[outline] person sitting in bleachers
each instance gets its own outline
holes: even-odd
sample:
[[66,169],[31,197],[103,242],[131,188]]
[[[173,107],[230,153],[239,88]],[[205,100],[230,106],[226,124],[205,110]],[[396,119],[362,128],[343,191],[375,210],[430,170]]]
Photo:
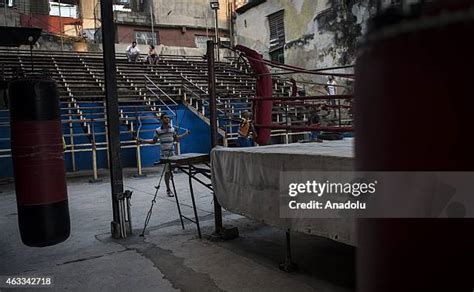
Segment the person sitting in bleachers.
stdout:
[[157,65],[159,60],[159,57],[157,53],[156,52],[154,45],[150,45],[149,48],[149,50],[147,58],[147,62],[151,65]]
[[133,62],[135,62],[139,60],[140,51],[139,50],[137,46],[137,42],[135,41],[133,41],[131,45],[127,47],[126,52],[128,61]]

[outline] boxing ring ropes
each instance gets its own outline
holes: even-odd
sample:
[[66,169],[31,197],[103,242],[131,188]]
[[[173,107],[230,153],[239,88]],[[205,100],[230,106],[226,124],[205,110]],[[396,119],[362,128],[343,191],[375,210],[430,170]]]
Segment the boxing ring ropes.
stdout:
[[[343,126],[342,115],[343,110],[350,112],[352,109],[352,94],[339,94],[331,95],[325,94],[310,96],[297,96],[296,80],[292,78],[287,80],[293,82],[292,96],[256,96],[251,98],[254,117],[258,122],[258,112],[255,111],[259,103],[267,101],[271,102],[275,105],[284,106],[299,106],[311,108],[322,107],[329,109],[337,113],[337,126],[305,125],[293,125],[273,123],[255,123],[256,129],[285,130],[288,136],[288,131],[295,131],[299,132],[308,131],[347,132],[353,132],[352,126]],[[288,75],[297,74],[339,77],[341,79],[353,80],[355,74],[324,72],[342,69],[354,68],[354,65],[339,66],[328,68],[309,70],[260,58],[256,58],[237,49],[220,44],[217,44],[223,48],[228,49],[239,55],[239,60],[247,60],[251,63],[263,65],[280,70],[280,72],[268,72],[262,73],[256,72],[254,75],[257,79],[268,76]],[[315,82],[299,81],[297,83],[321,86],[327,86],[327,84]],[[352,88],[349,86],[336,84],[331,86],[338,88]],[[315,89],[318,93],[325,93],[320,90]],[[341,101],[345,101],[350,104],[342,104]],[[288,122],[288,116],[286,116],[284,121]],[[251,67],[255,70],[255,64]],[[249,63],[244,63],[248,67]]]
[[[208,85],[210,112],[211,142],[212,149],[218,145],[217,108],[215,65],[215,49],[220,47],[231,50],[239,56],[239,60],[244,58],[247,59],[256,75],[257,79],[257,89],[256,96],[251,99],[255,123],[260,138],[263,131],[268,142],[271,129],[303,131],[353,132],[352,126],[346,127],[342,126],[341,119],[341,110],[344,108],[351,108],[352,103],[348,106],[339,103],[326,106],[339,110],[339,122],[338,126],[327,126],[323,127],[319,125],[313,126],[280,125],[271,121],[271,111],[273,104],[292,105],[314,106],[319,103],[320,104],[325,103],[330,100],[347,100],[352,101],[353,94],[335,95],[297,96],[294,89],[291,97],[275,97],[267,91],[259,89],[259,83],[270,82],[265,85],[271,88],[271,75],[301,74],[307,74],[323,76],[332,76],[354,80],[354,74],[338,73],[328,73],[323,71],[349,68],[353,67],[352,65],[312,70],[309,70],[265,60],[256,52],[245,47],[235,48],[228,47],[210,40],[207,44],[208,78]],[[232,239],[239,235],[237,228],[233,228],[229,229],[224,227],[222,217],[222,208],[217,199],[215,193],[213,193],[214,205],[214,236],[224,239]],[[294,269],[295,265],[292,261],[291,255],[290,230],[286,230],[286,261],[280,265],[281,270],[290,271]],[[267,109],[266,113],[270,118],[262,119],[259,115],[258,109],[262,106],[262,103],[267,103]],[[266,66],[277,68],[282,70],[282,72],[276,73],[271,73]],[[259,96],[261,92],[269,94]]]

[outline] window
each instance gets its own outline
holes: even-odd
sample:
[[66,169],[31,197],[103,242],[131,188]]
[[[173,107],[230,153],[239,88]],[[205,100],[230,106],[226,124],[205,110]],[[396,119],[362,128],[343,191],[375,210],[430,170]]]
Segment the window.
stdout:
[[58,2],[52,2],[51,0],[50,5],[50,11],[49,15],[52,16],[58,16],[65,17],[78,18],[78,14],[77,5],[70,4],[61,2],[61,4]]
[[132,12],[130,0],[113,0],[113,11],[130,12]]
[[125,5],[129,6],[130,4],[130,0],[114,0],[113,3],[117,5]]
[[207,42],[208,40],[212,40],[214,38],[201,35],[195,35],[195,41],[196,47],[203,49],[206,49],[207,47]]
[[[284,63],[283,54],[283,50],[285,43],[284,19],[284,10],[282,10],[268,16],[269,25],[270,29],[270,47],[269,51],[271,56],[274,55],[276,59],[282,60],[281,64]],[[277,51],[279,53],[273,53]]]
[[135,39],[137,42],[137,44],[148,45],[155,44],[156,46],[159,42],[159,39],[157,38],[157,34],[156,32],[153,36],[152,32],[144,31],[136,31],[135,34]]
[[270,52],[270,57],[272,61],[275,61],[283,64],[284,62],[284,50],[285,49],[281,48],[280,49]]

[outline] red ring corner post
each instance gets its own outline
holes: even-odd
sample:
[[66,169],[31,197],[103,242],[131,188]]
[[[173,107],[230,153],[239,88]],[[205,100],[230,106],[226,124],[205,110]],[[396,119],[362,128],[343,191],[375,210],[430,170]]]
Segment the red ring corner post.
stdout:
[[258,97],[271,97],[273,93],[272,80],[269,68],[264,64],[262,55],[256,51],[241,45],[237,45],[235,49],[244,53],[249,57],[248,60],[250,65],[256,74],[260,76],[257,77],[256,92],[256,98],[254,101],[254,108],[253,112],[255,115],[255,124],[258,125],[265,126],[260,128],[257,126],[258,135],[255,142],[261,145],[267,144],[270,138],[271,130],[263,127],[271,125],[272,121],[272,114],[273,100],[259,100]]

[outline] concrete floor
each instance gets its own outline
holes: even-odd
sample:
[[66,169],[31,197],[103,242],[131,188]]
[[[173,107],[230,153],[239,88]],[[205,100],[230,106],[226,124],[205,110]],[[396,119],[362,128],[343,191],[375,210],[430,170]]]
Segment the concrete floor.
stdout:
[[[204,236],[202,240],[198,238],[195,225],[191,223],[185,224],[185,230],[181,229],[174,199],[166,197],[162,188],[153,212],[146,237],[139,237],[155,191],[154,186],[158,180],[159,168],[147,169],[147,178],[133,178],[131,170],[125,171],[124,183],[125,189],[133,190],[132,203],[132,220],[135,235],[125,240],[115,240],[110,237],[111,206],[110,184],[105,173],[102,174],[103,182],[88,184],[89,177],[77,176],[68,179],[69,204],[71,220],[71,237],[66,241],[54,246],[42,248],[31,248],[23,245],[19,236],[14,186],[11,180],[1,180],[0,185],[2,202],[0,206],[0,275],[8,276],[31,275],[49,275],[54,277],[54,290],[81,291],[288,291],[352,291],[355,284],[355,249],[323,238],[298,234],[292,235],[292,248],[294,260],[300,267],[299,272],[287,273],[278,270],[278,263],[284,260],[285,252],[285,232],[260,224],[238,215],[224,212],[224,224],[239,227],[240,237],[230,241],[211,241],[208,236],[213,232],[212,196],[205,188],[195,185],[198,209]],[[175,176],[183,213],[188,216],[193,216],[186,175],[178,172]],[[8,290],[0,287],[0,291]]]

